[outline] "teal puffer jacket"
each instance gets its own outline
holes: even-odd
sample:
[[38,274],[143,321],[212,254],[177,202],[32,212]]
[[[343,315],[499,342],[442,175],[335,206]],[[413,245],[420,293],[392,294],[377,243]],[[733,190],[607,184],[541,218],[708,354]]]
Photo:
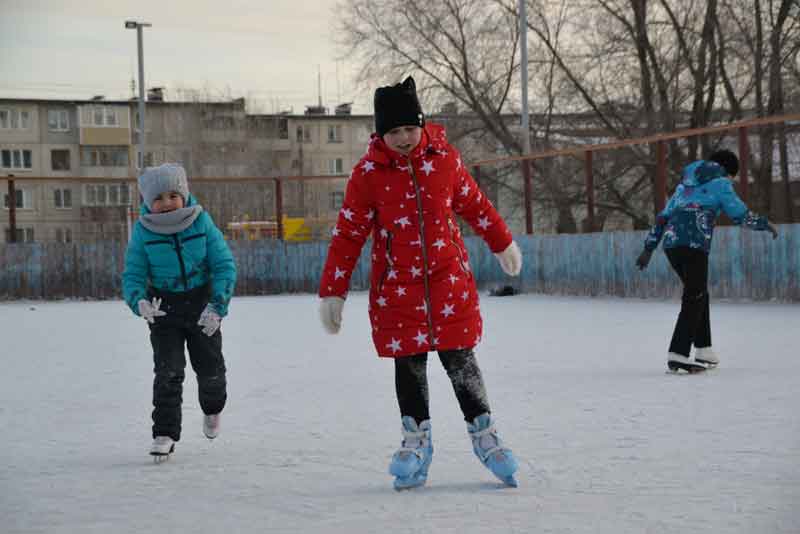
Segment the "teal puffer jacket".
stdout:
[[[124,299],[132,311],[138,315],[138,300],[148,298],[148,287],[169,292],[181,292],[190,290],[211,283],[210,303],[221,316],[225,317],[235,286],[237,273],[234,258],[221,232],[216,226],[208,213],[203,211],[189,227],[179,233],[166,235],[153,232],[145,228],[140,221],[136,223],[126,252],[125,267],[122,277],[122,287]],[[186,206],[197,205],[196,199],[190,195]],[[150,213],[143,204],[141,213]]]

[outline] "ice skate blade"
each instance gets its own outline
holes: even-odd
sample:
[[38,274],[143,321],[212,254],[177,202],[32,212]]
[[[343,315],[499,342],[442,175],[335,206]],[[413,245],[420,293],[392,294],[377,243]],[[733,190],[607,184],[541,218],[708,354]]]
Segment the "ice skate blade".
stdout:
[[150,452],[150,454],[153,458],[154,463],[159,464],[167,461],[170,457],[173,452],[174,452],[175,448],[174,443],[170,449],[169,453]]
[[510,487],[516,488],[518,487],[518,483],[514,476],[512,475],[510,476],[501,478],[500,480],[505,484]]
[[408,477],[396,478],[393,484],[395,490],[399,492],[416,488],[424,486],[427,480],[427,476],[422,477],[413,475]]
[[668,374],[681,374],[681,370],[682,371],[687,374],[698,374],[706,371],[710,368],[704,365],[694,364],[686,364],[679,362],[670,361],[667,365],[668,365]]

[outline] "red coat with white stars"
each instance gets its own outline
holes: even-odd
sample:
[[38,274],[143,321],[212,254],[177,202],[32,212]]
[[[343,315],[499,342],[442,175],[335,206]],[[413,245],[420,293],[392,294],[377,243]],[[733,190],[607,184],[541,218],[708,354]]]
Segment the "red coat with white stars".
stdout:
[[372,234],[372,259],[370,279],[369,308],[373,340],[380,357],[400,357],[436,350],[471,348],[481,340],[482,328],[478,294],[464,243],[454,217],[457,213],[469,223],[495,253],[505,250],[512,243],[512,236],[505,223],[464,166],[458,151],[448,144],[443,126],[429,123],[424,127],[421,142],[407,157],[390,149],[379,136],[373,134],[367,152],[354,168],[348,182],[344,202],[335,227],[321,281],[319,296],[346,297],[351,275],[367,237]]

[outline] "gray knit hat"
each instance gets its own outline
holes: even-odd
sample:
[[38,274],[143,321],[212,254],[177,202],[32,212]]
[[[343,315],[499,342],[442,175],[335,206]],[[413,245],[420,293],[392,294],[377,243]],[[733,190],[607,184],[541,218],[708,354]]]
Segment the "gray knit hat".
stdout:
[[138,177],[138,183],[139,191],[144,201],[148,208],[152,209],[152,202],[161,194],[165,192],[174,191],[178,193],[184,198],[184,202],[188,201],[189,191],[188,182],[185,170],[181,165],[174,163],[166,163],[159,166],[146,168],[144,172]]

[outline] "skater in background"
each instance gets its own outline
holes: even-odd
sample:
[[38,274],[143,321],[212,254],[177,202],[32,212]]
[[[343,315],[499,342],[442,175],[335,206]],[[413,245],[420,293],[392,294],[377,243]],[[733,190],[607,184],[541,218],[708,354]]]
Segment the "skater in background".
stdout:
[[[645,269],[663,236],[663,249],[671,265],[683,283],[682,303],[669,347],[667,365],[672,370],[682,369],[691,372],[701,371],[720,362],[712,347],[708,287],[708,258],[716,218],[721,210],[735,223],[757,231],[769,231],[775,239],[778,233],[765,217],[753,214],[737,195],[729,178],[737,175],[739,167],[738,157],[730,150],[718,150],[710,155],[708,159],[696,161],[684,168],[682,180],[666,206],[659,214],[644,243],[644,249],[635,262],[640,269]],[[694,355],[690,354],[691,346],[695,347]]]
[[522,262],[521,253],[503,220],[469,174],[458,151],[447,142],[443,127],[425,122],[411,76],[398,85],[377,88],[374,97],[375,128],[366,153],[351,172],[343,205],[331,241],[319,291],[321,321],[329,333],[338,333],[350,279],[366,238],[373,236],[369,307],[373,341],[379,356],[393,359],[403,438],[401,448],[393,455],[390,466],[396,490],[425,484],[433,452],[427,378],[427,353],[435,350],[450,379],[472,440],[473,450],[483,464],[506,484],[515,486],[516,459],[497,434],[481,374],[473,350],[482,336],[482,324],[475,282],[455,215],[461,215],[487,243],[508,275],[518,276]]
[[182,413],[182,387],[186,362],[184,346],[188,348],[191,364],[197,376],[199,401],[203,414],[203,432],[210,440],[217,436],[220,426],[220,414],[226,402],[226,369],[223,356],[220,323],[227,313],[236,280],[236,268],[230,249],[209,215],[189,192],[185,170],[178,164],[166,164],[148,169],[137,179],[143,202],[140,215],[127,248],[122,278],[124,298],[133,313],[146,320],[149,327],[154,361],[152,446],[150,453],[157,457],[167,457],[174,449],[174,443],[180,440]]

